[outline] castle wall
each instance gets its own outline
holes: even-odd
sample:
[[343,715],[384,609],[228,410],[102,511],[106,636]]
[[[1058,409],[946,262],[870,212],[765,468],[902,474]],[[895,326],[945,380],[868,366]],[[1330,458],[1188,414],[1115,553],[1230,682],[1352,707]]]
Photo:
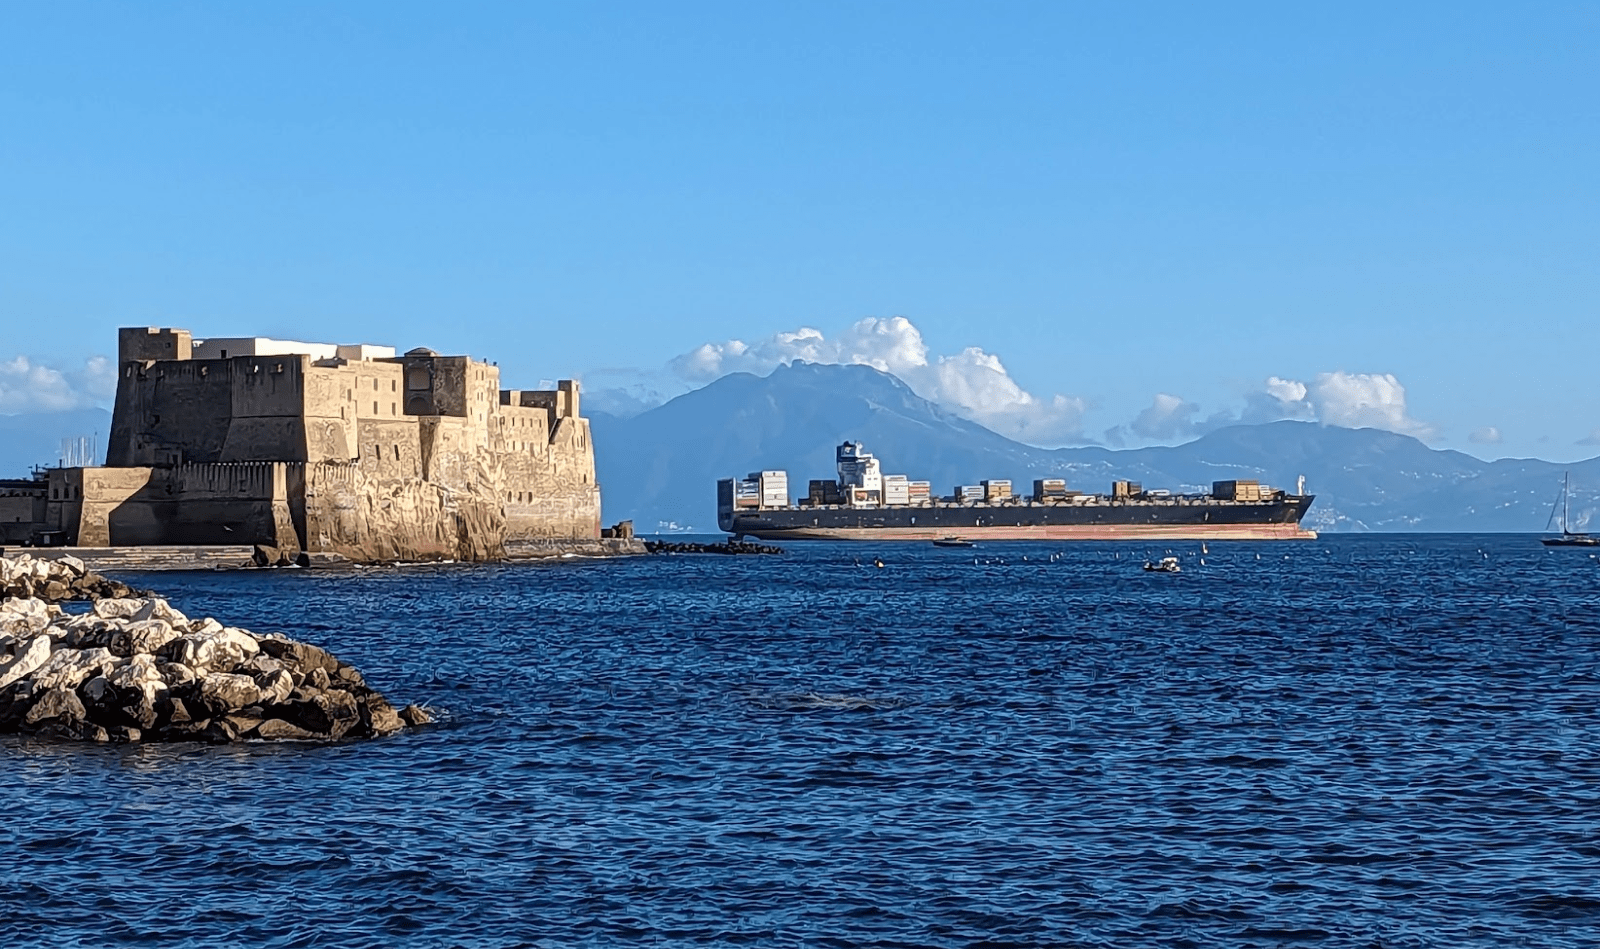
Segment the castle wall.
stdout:
[[45,523],[47,508],[47,492],[35,482],[28,481],[14,486],[0,485],[0,545],[21,544],[28,542],[36,529]]
[[269,463],[183,465],[169,468],[132,467],[55,469],[51,472],[47,519],[50,529],[65,531],[69,542],[79,546],[134,546],[164,544],[264,544],[298,551],[300,544],[289,505],[285,464]]
[[369,476],[381,479],[418,479],[422,477],[423,465],[421,451],[421,426],[416,418],[406,417],[396,420],[376,418],[358,420],[358,453],[360,466]]
[[443,486],[419,480],[390,480],[371,477],[358,465],[321,464],[304,467],[304,500],[307,550],[336,553],[357,561],[407,561],[441,559],[478,561],[504,558],[504,512],[491,498],[451,491]]

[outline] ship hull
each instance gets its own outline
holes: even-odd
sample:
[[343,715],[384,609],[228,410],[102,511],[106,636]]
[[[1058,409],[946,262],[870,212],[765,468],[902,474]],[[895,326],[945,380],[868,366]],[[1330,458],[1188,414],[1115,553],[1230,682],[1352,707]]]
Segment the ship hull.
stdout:
[[1288,540],[1316,538],[1316,532],[1299,527],[1313,496],[1292,496],[1271,502],[1201,503],[1138,502],[1073,505],[1048,505],[945,506],[859,509],[799,507],[745,511],[719,510],[719,527],[730,534],[769,540],[930,541],[954,536],[966,540],[1110,541],[1217,540]]

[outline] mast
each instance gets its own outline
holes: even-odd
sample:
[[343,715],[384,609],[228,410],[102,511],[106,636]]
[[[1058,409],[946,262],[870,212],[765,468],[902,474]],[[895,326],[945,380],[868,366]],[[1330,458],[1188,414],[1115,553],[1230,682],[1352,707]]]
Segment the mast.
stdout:
[[1568,511],[1569,493],[1570,471],[1564,473],[1564,481],[1562,498],[1563,504],[1562,520],[1561,524],[1563,536],[1569,533],[1567,525],[1568,521]]

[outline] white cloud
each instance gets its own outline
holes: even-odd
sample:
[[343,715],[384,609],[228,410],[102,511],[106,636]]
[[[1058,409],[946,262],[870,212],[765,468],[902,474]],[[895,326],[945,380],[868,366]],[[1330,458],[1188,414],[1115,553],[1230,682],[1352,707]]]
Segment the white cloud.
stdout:
[[91,357],[79,369],[63,371],[36,362],[26,356],[19,355],[9,360],[0,360],[0,414],[12,414],[62,411],[106,404],[114,397],[116,382],[115,365],[104,356]]
[[1142,411],[1133,421],[1129,427],[1134,434],[1153,440],[1171,439],[1188,433],[1194,428],[1193,415],[1199,410],[1198,406],[1178,396],[1165,393],[1158,393],[1151,406]]
[[1477,444],[1499,444],[1504,440],[1499,428],[1492,426],[1485,426],[1475,430],[1468,435],[1468,441]]
[[1043,445],[1081,439],[1082,419],[1088,405],[1081,399],[1059,395],[1040,397],[1027,392],[1011,378],[998,356],[972,346],[954,355],[931,357],[919,330],[905,317],[863,319],[832,340],[809,326],[752,343],[734,339],[723,343],[707,343],[672,360],[671,369],[689,382],[707,382],[728,373],[742,371],[764,374],[781,365],[797,361],[817,363],[867,365],[901,378],[919,395],[1003,434],[1033,444]]
[[[1312,421],[1343,427],[1373,427],[1430,440],[1438,433],[1433,426],[1409,416],[1404,387],[1393,374],[1320,373],[1309,383],[1272,376],[1265,380],[1260,389],[1246,394],[1244,407],[1237,412],[1222,410],[1202,419],[1196,417],[1200,408],[1176,395],[1161,393],[1132,422],[1106,430],[1107,442],[1118,447],[1134,436],[1151,441],[1169,441],[1194,436],[1231,424],[1256,424],[1286,419]],[[1474,433],[1473,440],[1500,441],[1499,431],[1488,427]]]
[[1578,440],[1575,444],[1586,446],[1600,446],[1600,428],[1596,428],[1587,436]]
[[1338,372],[1320,373],[1310,384],[1273,376],[1266,380],[1263,390],[1249,394],[1240,421],[1256,422],[1284,419],[1315,420],[1327,425],[1355,428],[1371,427],[1427,439],[1437,436],[1435,427],[1412,417],[1407,409],[1405,388],[1393,374],[1371,374]]

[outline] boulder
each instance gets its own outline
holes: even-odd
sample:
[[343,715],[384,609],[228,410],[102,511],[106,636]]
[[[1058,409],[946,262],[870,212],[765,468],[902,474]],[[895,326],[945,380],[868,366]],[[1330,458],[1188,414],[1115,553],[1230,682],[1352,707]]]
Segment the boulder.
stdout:
[[157,669],[168,689],[174,691],[186,690],[200,679],[200,674],[192,667],[179,663],[162,661],[158,660]]
[[271,716],[280,718],[296,726],[320,736],[336,739],[341,738],[360,723],[360,714],[355,697],[346,692],[330,690],[322,692],[297,691],[288,702],[270,707],[267,711]]
[[51,617],[43,601],[31,598],[9,598],[0,603],[0,633],[7,633],[12,635],[43,630],[50,625]]
[[358,708],[361,726],[365,733],[374,737],[380,737],[400,731],[405,727],[406,723],[388,701],[376,694],[364,701],[360,702]]
[[86,565],[81,559],[68,555],[59,558],[54,562],[63,569],[69,577],[77,579],[83,578],[89,573]]
[[433,719],[424,709],[414,704],[410,704],[399,711],[399,717],[408,725],[414,727],[432,723]]
[[143,620],[135,620],[126,627],[115,631],[110,638],[109,649],[118,656],[132,656],[143,653],[155,653],[169,643],[182,637],[168,620],[159,618],[151,618]]
[[106,598],[95,601],[93,611],[96,616],[106,619],[130,618],[144,606],[144,601],[132,598]]
[[199,683],[197,698],[208,717],[218,717],[260,703],[262,699],[262,692],[251,677],[244,675],[214,672],[206,675]]
[[313,645],[286,639],[279,636],[266,636],[259,640],[260,651],[279,661],[292,672],[296,672],[304,675],[319,668],[329,673],[334,672],[340,665],[337,659],[329,653]]
[[289,697],[296,687],[292,676],[287,670],[279,669],[275,671],[258,674],[252,678],[261,694],[260,703],[269,705],[281,703]]
[[23,719],[24,725],[37,726],[49,722],[81,724],[86,718],[85,708],[75,691],[68,687],[49,688],[38,696]]
[[231,671],[258,654],[259,648],[256,639],[240,629],[223,628],[215,632],[190,634],[162,646],[161,653],[171,660],[200,670]]
[[27,641],[10,660],[0,663],[0,690],[26,676],[30,676],[50,659],[53,639],[47,634],[40,634]]
[[152,620],[163,620],[175,627],[188,627],[190,620],[180,612],[172,608],[165,599],[153,597],[145,600],[143,605],[129,618],[136,622]]
[[233,671],[254,676],[267,675],[284,669],[283,664],[265,654],[261,654],[243,663]]
[[32,674],[32,678],[38,688],[47,690],[61,688],[75,690],[87,680],[108,671],[117,665],[117,658],[106,648],[75,649],[64,648],[56,651]]
[[264,740],[317,740],[321,737],[311,732],[291,724],[281,719],[270,718],[262,721],[255,730],[255,736]]

